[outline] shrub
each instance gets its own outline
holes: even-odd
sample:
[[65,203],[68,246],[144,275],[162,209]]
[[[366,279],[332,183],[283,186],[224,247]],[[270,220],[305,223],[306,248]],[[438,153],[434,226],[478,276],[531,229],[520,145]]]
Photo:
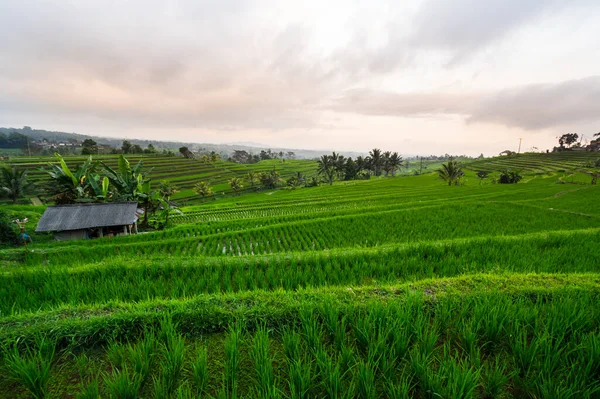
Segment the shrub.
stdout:
[[0,209],[0,246],[7,245],[12,245],[16,244],[18,236],[17,227],[12,221],[9,215],[6,211]]
[[520,171],[516,171],[506,170],[501,172],[497,181],[501,184],[514,184],[519,182],[523,177]]

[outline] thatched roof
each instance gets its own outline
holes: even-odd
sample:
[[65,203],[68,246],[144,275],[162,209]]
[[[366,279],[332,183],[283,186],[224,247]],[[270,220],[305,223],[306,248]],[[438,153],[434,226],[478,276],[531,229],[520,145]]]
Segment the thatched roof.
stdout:
[[136,214],[137,206],[137,202],[120,202],[118,203],[60,205],[48,207],[40,220],[35,232],[60,231],[75,230],[101,227],[127,225],[135,223],[138,219]]

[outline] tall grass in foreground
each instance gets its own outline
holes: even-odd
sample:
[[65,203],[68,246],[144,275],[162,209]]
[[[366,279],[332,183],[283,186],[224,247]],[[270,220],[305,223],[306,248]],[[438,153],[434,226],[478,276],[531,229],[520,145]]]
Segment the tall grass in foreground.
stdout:
[[155,394],[155,398],[169,398],[177,388],[184,364],[185,344],[184,339],[177,330],[177,326],[170,318],[166,317],[161,322],[159,334],[162,368],[160,376],[154,380]]
[[228,330],[224,345],[225,356],[222,392],[230,398],[237,398],[238,392],[238,385],[240,361],[240,344],[242,332],[242,326],[239,322],[232,325]]
[[56,343],[43,337],[38,337],[33,345],[27,345],[23,354],[19,349],[18,342],[14,343],[11,348],[5,350],[4,361],[9,373],[10,378],[27,388],[30,393],[34,398],[39,399],[45,398],[48,392],[48,384],[50,376],[50,371],[55,352]]

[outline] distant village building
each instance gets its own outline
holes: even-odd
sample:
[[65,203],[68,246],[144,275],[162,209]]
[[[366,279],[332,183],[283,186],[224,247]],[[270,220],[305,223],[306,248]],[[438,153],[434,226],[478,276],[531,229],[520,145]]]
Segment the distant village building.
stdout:
[[137,208],[137,202],[121,202],[117,203],[57,205],[48,207],[39,222],[35,232],[53,232],[56,240],[89,239],[103,237],[110,237],[122,235],[136,234],[138,217]]

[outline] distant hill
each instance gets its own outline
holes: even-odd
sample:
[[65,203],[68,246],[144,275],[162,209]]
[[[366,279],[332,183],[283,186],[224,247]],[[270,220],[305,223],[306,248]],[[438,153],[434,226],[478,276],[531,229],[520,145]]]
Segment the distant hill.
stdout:
[[[46,139],[50,141],[65,142],[72,140],[76,140],[80,142],[90,138],[100,144],[109,145],[115,147],[121,147],[123,140],[127,140],[133,144],[137,144],[144,148],[151,144],[156,148],[160,150],[165,149],[171,149],[177,151],[180,147],[185,146],[196,152],[209,152],[213,151],[227,157],[232,154],[234,150],[243,150],[255,154],[260,153],[261,150],[270,150],[274,152],[286,152],[293,151],[298,159],[310,159],[317,158],[324,154],[329,154],[332,150],[312,150],[274,147],[250,142],[223,144],[203,143],[149,140],[128,138],[119,138],[103,137],[74,133],[36,129],[26,126],[22,128],[8,128],[0,127],[0,133],[7,135],[13,132],[20,133],[37,140]],[[339,152],[344,155],[354,157],[365,154],[354,152]]]

